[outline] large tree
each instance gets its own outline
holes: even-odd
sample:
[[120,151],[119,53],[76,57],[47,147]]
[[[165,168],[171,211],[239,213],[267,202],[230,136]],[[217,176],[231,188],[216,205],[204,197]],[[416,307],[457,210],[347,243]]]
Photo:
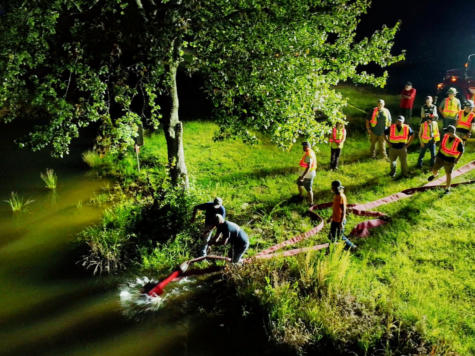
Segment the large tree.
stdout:
[[[316,142],[323,140],[332,122],[343,119],[342,109],[346,101],[333,89],[342,79],[384,86],[387,74],[368,74],[362,69],[369,64],[385,67],[401,59],[402,55],[391,55],[391,47],[399,24],[377,31],[369,38],[356,39],[358,23],[370,4],[369,0],[144,0],[30,0],[11,5],[0,18],[0,79],[0,105],[3,109],[3,122],[19,119],[33,122],[34,128],[20,143],[35,150],[47,148],[56,156],[67,154],[72,140],[78,137],[80,129],[96,122],[100,123],[99,142],[111,149],[122,149],[131,144],[141,121],[156,128],[160,122],[166,138],[171,177],[176,182],[188,180],[183,148],[183,127],[178,116],[177,72],[181,66],[184,70],[201,72],[221,125],[219,136],[239,136],[255,141],[254,131],[267,132],[277,144],[288,148],[301,134]],[[316,112],[325,119],[316,121]]]

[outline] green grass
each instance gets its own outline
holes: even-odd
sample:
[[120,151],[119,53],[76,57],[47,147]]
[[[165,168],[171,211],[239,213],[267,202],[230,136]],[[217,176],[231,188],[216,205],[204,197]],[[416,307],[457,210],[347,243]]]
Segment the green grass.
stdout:
[[[382,348],[387,355],[413,352],[418,346],[442,355],[451,349],[464,356],[475,353],[474,284],[473,207],[474,199],[473,186],[460,186],[447,195],[438,190],[417,193],[413,197],[378,208],[392,217],[391,223],[373,231],[367,239],[355,241],[359,248],[356,254],[348,255],[336,249],[327,256],[324,252],[282,260],[264,262],[258,268],[248,267],[229,273],[243,299],[257,301],[268,312],[270,329],[276,340],[294,346],[298,351],[322,342],[370,353]],[[250,237],[251,244],[247,255],[252,255],[267,247],[310,229],[314,225],[306,213],[307,207],[288,199],[297,193],[296,181],[301,151],[299,143],[288,151],[280,151],[264,137],[254,146],[237,141],[212,142],[217,125],[207,121],[185,122],[184,135],[186,163],[190,174],[190,201],[184,203],[185,226],[193,203],[208,201],[217,196],[222,197],[230,220],[240,224]],[[345,186],[349,203],[368,202],[405,189],[426,184],[429,173],[427,165],[423,172],[415,168],[419,147],[415,142],[409,150],[410,177],[405,179],[390,179],[388,162],[369,159],[369,143],[363,134],[364,116],[357,110],[348,108],[350,128],[338,172],[329,171],[330,148],[326,143],[317,146],[318,167],[314,187],[315,203],[323,203],[332,200],[331,181],[339,178]],[[144,182],[163,182],[166,153],[164,136],[159,133],[146,138],[141,154],[143,165],[140,174],[136,171],[134,154],[131,150],[121,161],[111,156],[104,157],[104,172],[119,177],[126,191],[134,191]],[[154,248],[139,248],[144,269],[165,271],[192,254],[192,242],[198,238],[198,223],[169,242],[160,243]],[[350,98],[353,105],[368,110],[381,95],[391,110],[397,108],[399,97],[363,88],[342,87],[341,91]],[[323,232],[299,244],[305,246],[327,241],[328,226]],[[475,159],[475,150],[470,142],[458,166]],[[347,225],[348,231],[363,218],[350,215]],[[454,180],[461,181],[475,178],[472,172]],[[138,200],[146,207],[146,191]],[[323,211],[322,216],[327,217],[331,211]]]
[[40,173],[40,176],[44,183],[46,188],[51,190],[55,190],[57,186],[57,176],[53,169],[46,169],[46,172],[44,173]]
[[20,196],[15,192],[12,191],[11,194],[10,198],[8,200],[4,200],[10,207],[13,213],[24,211],[27,206],[34,202],[34,200],[28,199],[26,199]]

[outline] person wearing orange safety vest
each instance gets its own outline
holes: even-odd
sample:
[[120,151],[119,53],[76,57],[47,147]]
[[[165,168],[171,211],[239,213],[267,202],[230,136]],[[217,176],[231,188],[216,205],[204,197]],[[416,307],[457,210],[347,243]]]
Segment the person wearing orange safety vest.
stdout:
[[435,118],[434,119],[429,115],[419,128],[420,153],[418,159],[417,167],[422,169],[422,162],[424,157],[427,150],[429,150],[431,156],[430,161],[430,167],[434,166],[436,151],[436,142],[440,142],[440,135],[437,122]]
[[332,128],[329,139],[331,151],[331,155],[330,168],[332,170],[338,170],[338,165],[339,159],[344,143],[346,139],[346,130],[344,126],[341,122],[338,122],[335,127]]
[[451,179],[451,175],[454,167],[458,162],[462,156],[464,152],[464,146],[462,141],[459,137],[455,135],[456,129],[453,125],[449,125],[445,131],[446,132],[442,139],[436,159],[434,165],[432,169],[432,175],[428,177],[428,181],[432,181],[437,175],[440,168],[443,166],[446,174],[446,188],[445,192],[447,193],[450,191]]
[[457,90],[454,88],[449,88],[447,92],[448,93],[448,97],[442,100],[439,105],[439,110],[441,114],[443,122],[443,128],[445,129],[449,125],[455,125],[456,120],[458,113],[461,109],[461,104],[458,98],[456,98]]
[[474,104],[472,100],[467,100],[464,105],[464,110],[459,111],[456,127],[456,131],[458,136],[463,140],[464,144],[471,135],[472,124],[475,114],[473,111]]
[[302,168],[302,172],[297,180],[297,183],[300,196],[303,196],[303,188],[305,188],[308,194],[308,201],[310,205],[313,205],[313,192],[312,187],[314,179],[316,175],[317,161],[315,153],[308,142],[303,142],[302,145],[304,152],[299,164]]
[[397,118],[396,124],[393,124],[385,130],[385,138],[390,146],[389,150],[390,170],[389,175],[393,178],[395,177],[397,160],[399,158],[401,165],[402,175],[406,178],[408,173],[407,156],[407,149],[414,137],[414,132],[408,125],[404,124],[405,119],[400,114]]
[[371,112],[369,117],[366,121],[366,128],[369,135],[371,144],[370,151],[372,158],[376,158],[376,144],[378,144],[378,150],[381,155],[386,159],[388,158],[386,153],[384,133],[385,129],[391,124],[391,115],[388,109],[384,107],[385,103],[383,99],[379,99],[377,106]]

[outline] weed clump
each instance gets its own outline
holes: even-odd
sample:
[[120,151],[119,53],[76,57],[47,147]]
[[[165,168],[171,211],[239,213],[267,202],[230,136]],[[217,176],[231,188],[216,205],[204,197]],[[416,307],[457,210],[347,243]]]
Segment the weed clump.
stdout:
[[26,207],[34,202],[34,200],[28,199],[26,199],[20,196],[15,192],[12,191],[11,194],[10,198],[6,200],[4,200],[10,207],[13,213],[21,212],[21,211],[25,210]]
[[47,168],[45,173],[40,173],[40,176],[44,183],[46,188],[51,190],[55,190],[57,186],[57,176],[53,169],[51,169]]

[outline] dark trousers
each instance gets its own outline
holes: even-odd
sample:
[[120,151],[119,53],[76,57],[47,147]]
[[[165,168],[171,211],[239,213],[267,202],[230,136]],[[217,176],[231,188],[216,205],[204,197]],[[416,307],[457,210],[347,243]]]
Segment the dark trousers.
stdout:
[[423,159],[427,150],[429,150],[431,156],[430,161],[430,167],[434,166],[436,151],[436,146],[434,140],[432,140],[427,143],[421,148],[418,160],[417,166],[421,168]]
[[413,109],[411,108],[408,109],[400,108],[401,116],[402,114],[405,118],[407,123],[412,117],[412,113]]
[[340,223],[332,221],[331,223],[329,235],[329,239],[333,242],[338,242],[339,239],[341,239],[345,242],[346,246],[346,248],[350,248],[356,246],[344,235],[345,223],[346,225],[346,220],[344,220],[341,225],[341,227],[340,228]]
[[331,148],[331,156],[330,169],[337,169],[338,167],[339,158],[341,153],[341,148]]

